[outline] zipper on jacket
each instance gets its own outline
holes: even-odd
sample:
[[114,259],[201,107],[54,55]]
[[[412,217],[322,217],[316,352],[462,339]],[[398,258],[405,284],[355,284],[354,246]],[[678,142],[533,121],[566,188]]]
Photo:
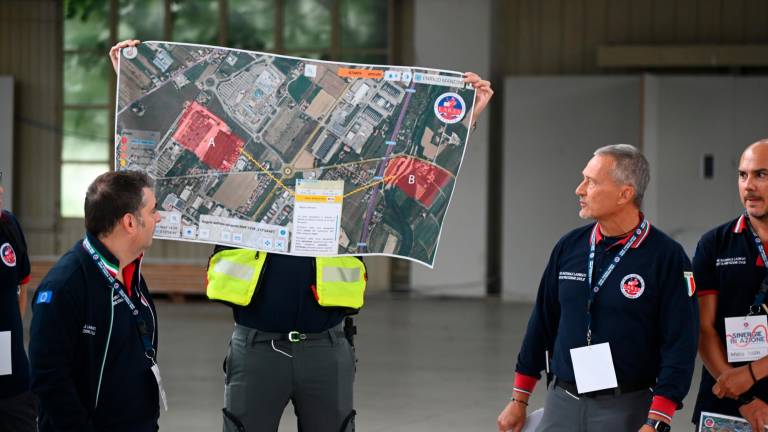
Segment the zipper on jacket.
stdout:
[[95,400],[94,409],[98,408],[98,403],[100,394],[100,390],[104,372],[106,361],[107,356],[110,343],[112,330],[113,326],[114,312],[114,287],[112,287],[109,298],[110,308],[110,320],[109,329],[107,335],[107,339],[105,348],[96,391],[96,396]]
[[[254,293],[258,292],[259,290],[265,274],[269,260],[269,254],[265,253],[263,259],[264,259],[264,263],[260,272],[258,279],[257,279],[255,288]],[[255,258],[257,261],[259,258],[259,251],[256,251]]]
[[144,259],[140,259],[138,267],[138,279],[137,290],[139,294],[140,300],[140,304],[142,299],[146,302],[146,306],[150,313],[152,319],[153,325],[153,329],[151,341],[153,344],[153,349],[157,352],[155,345],[155,335],[157,332],[157,322],[156,318],[149,301],[144,295],[141,289],[142,283],[141,267]]

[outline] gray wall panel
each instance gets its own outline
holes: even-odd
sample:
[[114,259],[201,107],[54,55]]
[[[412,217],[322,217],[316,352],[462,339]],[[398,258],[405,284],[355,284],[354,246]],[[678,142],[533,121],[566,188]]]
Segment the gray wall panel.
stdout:
[[[488,112],[480,119],[477,131],[473,133],[463,161],[449,209],[444,220],[434,270],[412,263],[411,282],[415,291],[432,294],[439,294],[480,296],[485,294],[487,200],[486,195],[488,146],[487,137]],[[419,0],[415,6],[415,65],[458,70],[471,70],[487,77],[490,71],[490,38],[491,0],[481,0],[471,3],[459,0]],[[446,39],[445,33],[437,30],[447,25],[451,27],[450,37]]]
[[3,208],[13,211],[13,190],[14,170],[13,172],[14,150],[13,142],[14,132],[13,116],[14,96],[14,81],[12,76],[0,76],[0,169],[3,173],[2,185],[4,189],[3,204]]
[[[706,77],[656,77],[645,78],[654,84],[645,87],[646,114],[658,125],[655,133],[648,134],[647,149],[654,149],[649,158],[653,168],[652,177],[657,194],[648,197],[656,208],[655,219],[660,226],[682,244],[691,255],[697,242],[704,232],[737,215],[742,209],[737,192],[737,170],[740,154],[747,145],[761,138],[768,137],[768,126],[765,121],[768,110],[768,78]],[[706,153],[714,155],[715,170],[713,179],[704,179],[702,173],[702,157]]]
[[552,248],[563,234],[589,222],[579,219],[577,200],[574,191],[581,179],[581,172],[595,149],[604,145],[618,143],[638,144],[640,128],[640,77],[549,77],[545,78],[529,77],[525,78],[508,78],[505,83],[505,154],[504,203],[503,298],[509,300],[534,300],[540,278]]

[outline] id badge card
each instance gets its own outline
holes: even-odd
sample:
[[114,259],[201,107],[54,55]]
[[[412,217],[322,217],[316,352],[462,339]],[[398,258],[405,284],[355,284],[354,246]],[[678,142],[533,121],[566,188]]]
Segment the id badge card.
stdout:
[[576,348],[570,350],[571,357],[576,380],[577,389],[580,394],[595,391],[618,387],[618,385],[609,343],[604,343]]
[[753,315],[741,317],[731,317],[725,318],[725,337],[728,363],[752,361],[760,359],[768,354],[768,340],[766,339],[768,331],[768,318],[764,315]]
[[12,374],[12,352],[11,331],[2,331],[0,334],[0,376]]
[[151,368],[152,371],[157,383],[160,399],[163,407],[165,411],[168,411],[168,407],[166,393],[163,386],[159,368],[159,366],[155,363]]

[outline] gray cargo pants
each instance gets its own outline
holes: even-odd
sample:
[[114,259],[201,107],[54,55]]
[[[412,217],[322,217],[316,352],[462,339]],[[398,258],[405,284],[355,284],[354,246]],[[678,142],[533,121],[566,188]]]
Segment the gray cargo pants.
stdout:
[[354,350],[344,336],[343,323],[327,331],[311,335],[299,342],[285,341],[285,335],[263,332],[236,324],[224,364],[225,374],[225,391],[224,432],[277,432],[282,414],[289,400],[294,406],[299,431],[310,432],[354,432],[353,385],[356,367]]

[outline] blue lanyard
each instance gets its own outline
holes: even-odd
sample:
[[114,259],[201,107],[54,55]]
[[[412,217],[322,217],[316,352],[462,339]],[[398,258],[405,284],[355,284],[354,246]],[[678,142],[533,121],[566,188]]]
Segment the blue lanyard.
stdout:
[[626,253],[639,236],[642,235],[647,228],[648,222],[644,219],[632,236],[618,253],[609,266],[603,273],[599,279],[597,284],[593,285],[593,277],[595,252],[597,240],[596,236],[598,228],[597,226],[593,229],[590,240],[590,252],[588,262],[588,271],[587,275],[588,281],[588,285],[590,289],[589,296],[587,303],[587,345],[591,345],[592,336],[591,331],[592,315],[591,308],[595,298],[611,273],[616,267]]
[[[749,217],[745,211],[744,218],[745,222],[753,236],[755,244],[764,266],[768,267],[768,258],[764,247],[759,237],[749,221]],[[768,277],[767,275],[756,295],[754,303],[750,308],[750,314],[754,314],[758,313],[761,307],[765,302],[767,292],[761,287],[766,284],[766,280]]]
[[134,304],[130,299],[123,289],[121,285],[109,272],[100,258],[98,253],[90,243],[86,237],[83,241],[83,246],[89,253],[91,257],[107,281],[109,286],[115,289],[130,309],[132,317],[141,338],[146,355],[154,364],[155,360],[156,352],[150,338],[146,322]]

